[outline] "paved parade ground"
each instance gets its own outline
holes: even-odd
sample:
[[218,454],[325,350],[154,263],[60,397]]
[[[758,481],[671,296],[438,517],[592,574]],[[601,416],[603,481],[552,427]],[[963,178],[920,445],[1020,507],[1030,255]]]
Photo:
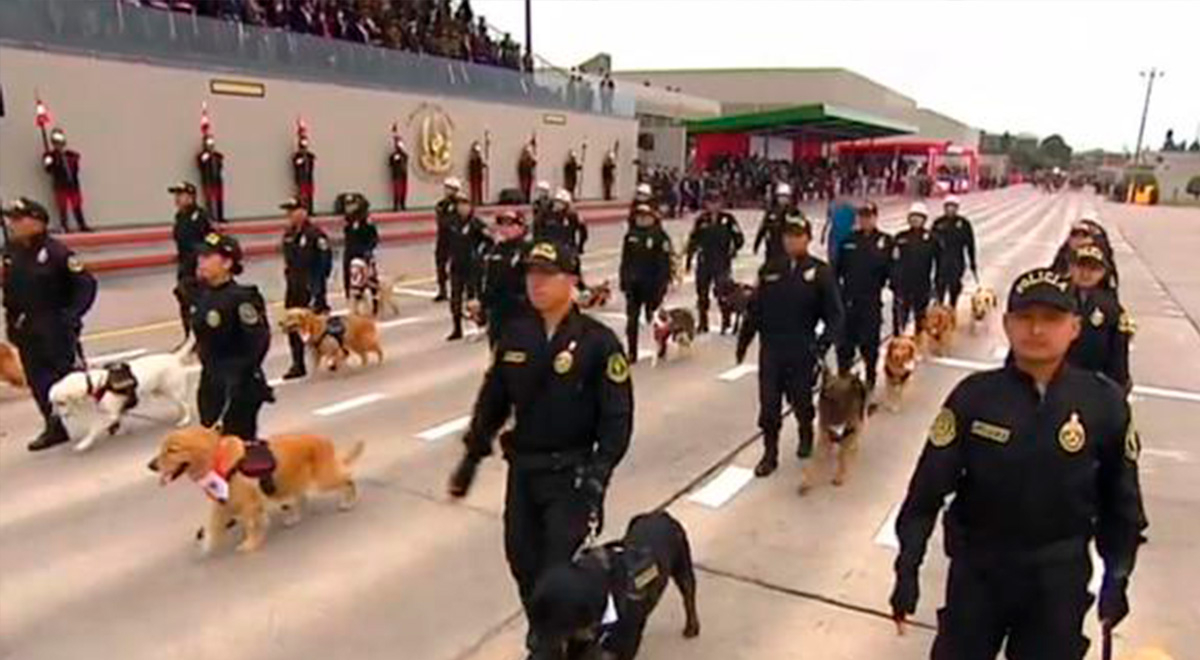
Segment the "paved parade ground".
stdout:
[[[16,660],[153,659],[259,660],[304,658],[449,660],[520,659],[525,624],[504,558],[501,517],[504,463],[488,459],[469,498],[454,504],[445,495],[446,480],[461,454],[460,438],[488,357],[486,341],[446,343],[450,322],[445,305],[432,304],[432,243],[383,248],[379,258],[386,272],[399,276],[400,314],[383,322],[384,364],[280,384],[259,425],[265,435],[299,430],[327,435],[342,447],[365,440],[367,451],[356,466],[362,500],[352,512],[338,514],[334,501],[313,500],[302,525],[287,529],[275,524],[261,552],[201,557],[192,537],[208,511],[204,495],[185,480],[163,489],[146,466],[166,431],[171,407],[147,402],[122,432],[82,455],[64,447],[32,455],[24,449],[41,424],[29,398],[0,385],[0,657]],[[766,481],[748,478],[757,458],[755,355],[735,368],[733,337],[706,334],[689,354],[676,354],[657,366],[645,359],[633,368],[637,420],[632,445],[609,490],[606,538],[620,534],[631,515],[665,505],[687,527],[698,568],[702,636],[684,641],[681,602],[672,588],[653,615],[640,658],[709,659],[926,658],[946,576],[939,532],[930,543],[915,626],[900,639],[887,615],[896,543],[891,527],[929,425],[949,389],[968,372],[1000,362],[1008,349],[997,316],[975,336],[961,328],[949,357],[922,362],[901,413],[880,412],[871,418],[856,468],[842,488],[823,485],[800,497],[794,419],[784,422],[782,468]],[[962,213],[976,225],[981,279],[1004,296],[1016,273],[1049,262],[1079,212],[1096,207],[1111,236],[1121,275],[1121,299],[1138,323],[1132,355],[1134,409],[1144,444],[1141,475],[1150,529],[1131,584],[1132,614],[1116,632],[1117,659],[1157,650],[1176,660],[1199,659],[1200,456],[1193,431],[1200,421],[1200,210],[1114,205],[1083,192],[1045,193],[1018,186],[964,197]],[[126,275],[105,274],[84,342],[92,361],[170,350],[179,340],[171,269]],[[589,283],[616,278],[623,223],[594,228],[583,268]],[[269,301],[282,299],[282,266],[275,258],[252,261],[241,280],[261,285]],[[277,333],[265,369],[275,379],[288,367],[286,340]],[[893,200],[882,205],[882,228],[897,231],[909,200]],[[596,315],[624,335],[620,294]],[[751,282],[760,259],[744,253],[735,266],[738,279]],[[691,278],[669,297],[668,305],[694,305]],[[679,249],[691,224],[687,218],[667,225]],[[750,239],[760,212],[737,213]],[[1088,618],[1088,634],[1097,641],[1094,611]]]

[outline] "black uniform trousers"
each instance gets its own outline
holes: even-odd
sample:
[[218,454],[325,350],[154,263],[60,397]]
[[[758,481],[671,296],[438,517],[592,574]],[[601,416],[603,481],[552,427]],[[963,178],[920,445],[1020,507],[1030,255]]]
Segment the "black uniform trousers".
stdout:
[[[727,262],[710,262],[702,260],[697,264],[695,282],[697,297],[697,304],[700,329],[708,330],[708,314],[710,307],[710,294],[714,294],[717,283],[730,279],[731,265]],[[726,326],[727,320],[723,316],[722,327]]]
[[191,330],[190,318],[191,314],[191,307],[197,296],[199,284],[194,275],[181,272],[177,273],[177,284],[173,292],[179,306],[179,313],[185,337],[190,336]]
[[951,265],[945,267],[939,266],[935,280],[935,294],[934,301],[947,304],[953,309],[957,309],[957,304],[963,289],[962,279],[965,272],[965,266],[961,264]]
[[842,341],[837,348],[838,369],[844,372],[851,370],[856,352],[861,355],[864,363],[864,372],[868,389],[873,389],[875,384],[880,345],[880,335],[882,323],[882,310],[879,301],[858,301],[850,299],[846,301],[844,330]]
[[520,468],[510,463],[507,480],[504,520],[505,524],[505,550],[510,569],[517,584],[521,600],[527,611],[537,580],[547,568],[569,562],[588,534],[589,505],[576,486],[577,472],[574,468],[536,470]]
[[639,280],[630,284],[628,289],[624,292],[626,299],[626,327],[627,349],[630,362],[636,362],[638,354],[638,335],[640,314],[644,314],[647,322],[651,322],[655,313],[659,307],[665,294],[665,288],[654,283]]
[[15,344],[21,359],[25,376],[40,413],[47,424],[56,423],[55,418],[48,394],[51,387],[59,380],[71,372],[75,365],[77,337],[75,333],[68,330],[55,332],[51,330],[29,338],[15,339]]
[[1093,568],[1082,543],[1077,557],[1047,562],[1019,564],[977,560],[967,557],[955,557],[950,564],[945,606],[938,612],[938,629],[931,655],[932,660],[994,660],[1005,645],[1008,660],[1081,660],[1085,655],[1090,642],[1081,633],[1085,615],[1093,601],[1087,587]]
[[270,391],[260,370],[230,380],[227,375],[206,366],[202,369],[198,391],[198,408],[201,424],[209,428],[221,421],[223,435],[232,435],[244,440],[254,440],[258,438],[257,429],[258,414],[263,404],[271,399]]
[[901,335],[910,317],[914,319],[916,326],[915,330],[919,332],[923,324],[926,312],[929,306],[931,293],[928,288],[918,290],[896,291],[893,307],[893,335]]
[[813,424],[815,415],[813,396],[815,360],[809,351],[792,347],[782,349],[770,347],[764,343],[760,346],[758,381],[760,406],[758,424],[763,433],[764,445],[767,453],[777,457],[779,435],[782,424],[782,407],[785,396],[798,422],[799,440],[798,455],[803,458],[811,454],[813,439]]
[[[286,284],[285,295],[285,308],[309,308],[315,311],[320,311],[315,303],[317,302],[313,293],[306,282],[302,281],[298,276],[290,276]],[[298,331],[292,331],[287,333],[293,369],[305,371],[305,345],[303,339]]]
[[464,300],[477,299],[479,294],[479,280],[478,269],[475,264],[471,263],[462,264],[452,263],[448,271],[450,283],[450,307],[454,331],[460,333]]
[[449,277],[450,250],[445,240],[440,234],[444,230],[439,230],[439,235],[436,240],[435,247],[435,268],[437,284],[437,297],[443,300],[446,296],[447,284]]

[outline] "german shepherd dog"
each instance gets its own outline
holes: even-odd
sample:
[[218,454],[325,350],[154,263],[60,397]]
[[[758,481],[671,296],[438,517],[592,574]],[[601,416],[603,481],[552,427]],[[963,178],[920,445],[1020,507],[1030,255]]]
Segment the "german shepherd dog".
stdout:
[[815,482],[816,463],[828,463],[832,457],[836,462],[832,484],[839,487],[845,483],[852,460],[858,451],[860,436],[866,424],[867,412],[867,389],[862,379],[852,372],[838,373],[822,366],[817,407],[817,454],[814,460],[805,461],[800,491],[803,495]]

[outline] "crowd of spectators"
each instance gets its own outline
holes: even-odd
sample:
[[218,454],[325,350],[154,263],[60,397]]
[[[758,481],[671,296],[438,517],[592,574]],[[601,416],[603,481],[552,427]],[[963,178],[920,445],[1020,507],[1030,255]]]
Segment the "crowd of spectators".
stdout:
[[498,39],[494,37],[485,17],[474,15],[469,0],[460,0],[456,8],[449,0],[125,0],[135,4],[311,35],[519,70],[532,71],[532,58],[506,33]]

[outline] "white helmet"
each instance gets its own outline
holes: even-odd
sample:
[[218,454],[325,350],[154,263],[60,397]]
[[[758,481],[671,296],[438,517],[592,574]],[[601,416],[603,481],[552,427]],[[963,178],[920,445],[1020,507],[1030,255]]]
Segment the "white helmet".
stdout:
[[460,180],[456,177],[449,177],[444,180],[444,187],[452,189],[457,190],[461,189],[462,185]]
[[910,205],[908,212],[908,215],[920,215],[927,218],[929,214],[927,207],[923,202],[915,202]]
[[1094,209],[1089,208],[1084,210],[1080,215],[1078,219],[1080,221],[1086,221],[1099,224],[1099,213]]
[[959,206],[960,202],[959,198],[955,195],[948,195],[944,200],[943,205],[946,206],[952,205]]
[[539,191],[545,191],[548,193],[550,190],[550,184],[544,180],[539,180],[536,185],[536,189]]
[[571,204],[572,200],[571,194],[567,189],[561,188],[556,191],[555,196],[555,201],[564,202],[562,203]]
[[775,193],[776,197],[788,196],[790,197],[792,193],[792,189],[790,185],[786,183],[779,183],[776,188]]
[[639,183],[636,188],[636,194],[639,195],[650,196],[652,193],[651,186],[647,183]]

